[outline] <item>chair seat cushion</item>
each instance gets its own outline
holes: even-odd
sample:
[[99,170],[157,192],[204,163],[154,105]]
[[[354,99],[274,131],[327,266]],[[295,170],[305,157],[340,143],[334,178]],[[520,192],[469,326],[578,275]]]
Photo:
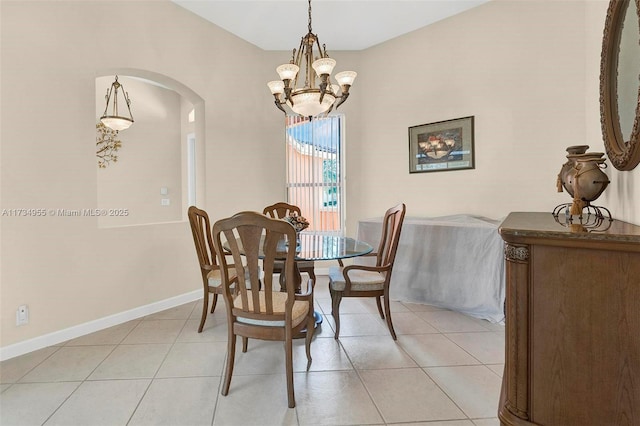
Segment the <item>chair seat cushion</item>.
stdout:
[[[216,270],[211,270],[207,275],[208,281],[208,285],[211,287],[219,287],[222,283],[221,275],[221,271],[218,269],[214,269]],[[231,279],[235,278],[236,274],[235,269],[229,269],[230,277]]]
[[[294,303],[292,311],[292,326],[295,327],[305,320],[310,309],[309,302],[296,300]],[[281,327],[285,325],[284,320],[260,320],[251,318],[237,317],[238,322],[255,325],[277,327]],[[287,297],[287,293],[273,292],[273,308],[274,314],[284,314]],[[259,291],[260,308],[261,312],[266,311],[265,295],[264,291]],[[234,308],[242,309],[242,297],[237,297],[234,301]],[[248,306],[250,312],[253,308],[253,302],[249,293]]]
[[[384,287],[385,277],[380,272],[360,270],[351,270],[348,272],[351,283],[351,291],[359,291],[382,290]],[[343,267],[331,266],[329,269],[329,285],[332,290],[339,291],[344,291],[346,284],[343,274]]]

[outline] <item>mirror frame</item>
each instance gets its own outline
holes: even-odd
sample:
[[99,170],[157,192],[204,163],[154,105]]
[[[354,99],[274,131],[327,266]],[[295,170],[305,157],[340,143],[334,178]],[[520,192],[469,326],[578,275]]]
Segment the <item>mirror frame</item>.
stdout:
[[625,141],[621,129],[618,106],[617,80],[618,74],[618,61],[623,21],[627,9],[631,1],[635,1],[638,17],[640,21],[640,0],[610,0],[605,23],[601,59],[600,88],[600,104],[602,133],[607,154],[611,162],[616,169],[626,171],[634,169],[640,162],[640,86],[638,92],[638,99],[633,127],[629,141]]

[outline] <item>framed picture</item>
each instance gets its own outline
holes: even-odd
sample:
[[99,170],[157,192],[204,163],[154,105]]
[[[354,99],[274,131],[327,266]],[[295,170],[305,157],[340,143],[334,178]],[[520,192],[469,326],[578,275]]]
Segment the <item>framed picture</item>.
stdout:
[[409,127],[409,172],[414,173],[459,170],[464,169],[474,169],[474,116],[460,118]]

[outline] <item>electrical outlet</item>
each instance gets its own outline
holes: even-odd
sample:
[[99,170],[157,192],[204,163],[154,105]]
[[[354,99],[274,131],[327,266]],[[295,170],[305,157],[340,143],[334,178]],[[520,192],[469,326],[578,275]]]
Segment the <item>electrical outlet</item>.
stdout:
[[169,206],[170,204],[170,199],[168,198],[162,198],[161,201],[161,205],[164,206]]
[[26,305],[23,305],[19,306],[16,312],[16,325],[19,326],[23,325],[28,324],[29,318],[28,306]]

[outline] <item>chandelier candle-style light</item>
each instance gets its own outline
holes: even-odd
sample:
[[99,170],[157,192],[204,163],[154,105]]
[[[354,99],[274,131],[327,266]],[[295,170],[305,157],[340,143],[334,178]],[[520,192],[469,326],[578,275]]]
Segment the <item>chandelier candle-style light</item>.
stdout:
[[[106,126],[117,131],[124,130],[130,127],[134,123],[130,108],[130,100],[127,92],[124,91],[124,87],[118,82],[118,77],[116,74],[115,80],[108,89],[105,97],[106,101],[106,105],[104,113],[100,118],[100,121]],[[128,117],[119,115],[118,104],[118,94],[120,90],[128,111],[129,115]]]
[[[349,89],[358,73],[351,71],[344,71],[336,74],[335,79],[338,84],[332,83],[330,79],[336,61],[328,56],[324,43],[321,49],[318,36],[312,33],[311,0],[308,0],[308,34],[302,38],[298,50],[294,49],[291,61],[276,68],[281,80],[271,81],[267,84],[275,98],[275,105],[286,114],[283,104],[288,104],[293,111],[301,116],[310,117],[331,112],[334,106],[336,110],[349,97]],[[298,72],[303,65],[305,69],[304,76],[304,86],[298,88],[298,82],[301,76]],[[314,43],[317,47],[319,57],[314,57]],[[315,83],[317,77],[320,84]]]

